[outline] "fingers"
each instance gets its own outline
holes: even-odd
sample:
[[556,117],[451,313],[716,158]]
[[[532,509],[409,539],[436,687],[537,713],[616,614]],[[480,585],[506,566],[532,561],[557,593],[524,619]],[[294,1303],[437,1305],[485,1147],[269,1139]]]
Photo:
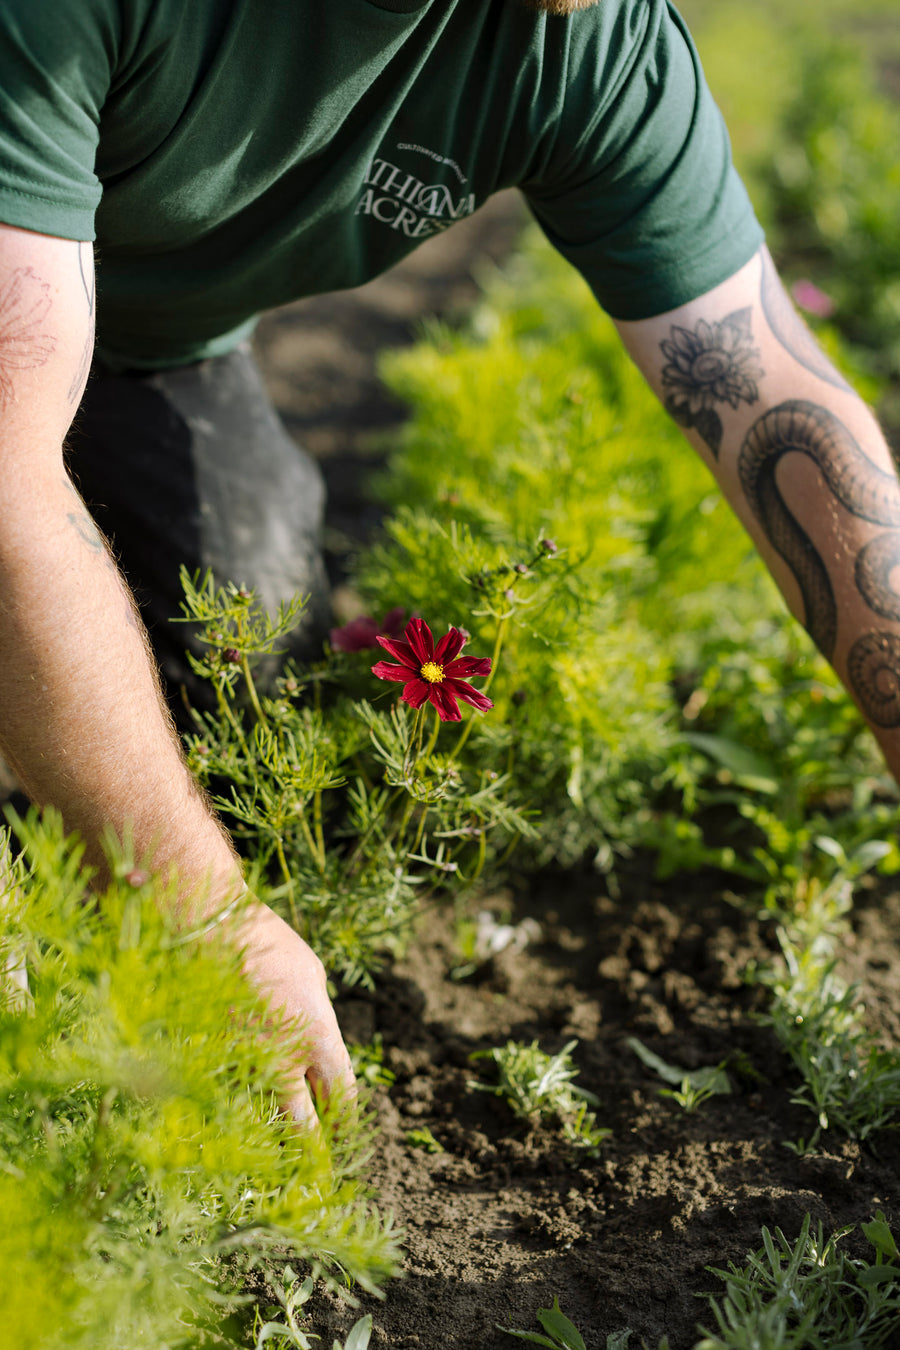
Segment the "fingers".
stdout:
[[357,1086],[349,1055],[344,1045],[335,1018],[333,1034],[318,1044],[318,1053],[309,1065],[307,1078],[319,1107],[326,1106],[332,1111],[342,1114],[355,1108],[357,1097]]
[[357,1099],[357,1086],[349,1055],[344,1045],[334,1013],[329,1004],[326,1017],[321,1018],[315,1028],[306,1028],[302,1034],[302,1043],[293,1057],[294,1067],[289,1074],[283,1105],[286,1114],[301,1127],[314,1126],[324,1114],[332,1121],[354,1112]]
[[242,933],[245,971],[266,999],[273,1014],[280,1014],[280,1036],[284,1038],[287,1075],[281,1109],[301,1129],[319,1130],[319,1116],[323,1114],[334,1120],[353,1110],[356,1100],[356,1085],[351,1063],[327,991],[327,977],[321,962],[299,935],[265,906],[255,905],[248,913]]

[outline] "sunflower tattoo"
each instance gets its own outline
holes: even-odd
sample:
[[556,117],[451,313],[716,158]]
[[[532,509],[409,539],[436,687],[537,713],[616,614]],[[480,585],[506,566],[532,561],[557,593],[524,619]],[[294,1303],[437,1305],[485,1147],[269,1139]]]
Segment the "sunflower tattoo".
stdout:
[[670,327],[670,337],[659,344],[667,362],[662,371],[662,384],[666,394],[665,407],[674,420],[684,427],[695,429],[717,457],[723,432],[722,420],[713,405],[724,402],[736,410],[742,400],[750,404],[759,400],[758,383],[764,372],[759,364],[760,353],[752,344],[750,306],[727,315],[721,322],[709,323],[702,319],[692,331],[678,325]]

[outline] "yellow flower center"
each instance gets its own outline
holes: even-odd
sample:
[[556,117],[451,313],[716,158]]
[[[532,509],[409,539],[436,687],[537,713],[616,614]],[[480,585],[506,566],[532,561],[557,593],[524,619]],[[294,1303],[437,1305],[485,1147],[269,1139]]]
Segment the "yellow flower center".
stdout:
[[427,662],[420,669],[421,676],[427,681],[431,683],[441,683],[444,677],[443,666],[432,662]]

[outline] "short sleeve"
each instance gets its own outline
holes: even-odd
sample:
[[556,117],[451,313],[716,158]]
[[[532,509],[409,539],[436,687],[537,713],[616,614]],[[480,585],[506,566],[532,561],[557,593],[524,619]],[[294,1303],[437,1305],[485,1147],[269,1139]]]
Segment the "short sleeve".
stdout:
[[[587,28],[572,27],[565,86],[553,145],[536,180],[522,185],[530,206],[550,241],[585,277],[603,308],[617,319],[634,320],[655,316],[697,297],[727,279],[753,256],[764,236],[733,164],[725,125],[708,89],[696,50],[679,15],[662,0],[630,5],[630,28],[619,31],[614,87],[610,88],[608,56]],[[622,36],[626,36],[631,49],[623,53]]]
[[100,116],[114,70],[116,38],[115,6],[108,0],[4,0],[0,10],[0,222],[60,237],[87,240],[94,239],[94,215],[102,193],[94,170],[99,133]]

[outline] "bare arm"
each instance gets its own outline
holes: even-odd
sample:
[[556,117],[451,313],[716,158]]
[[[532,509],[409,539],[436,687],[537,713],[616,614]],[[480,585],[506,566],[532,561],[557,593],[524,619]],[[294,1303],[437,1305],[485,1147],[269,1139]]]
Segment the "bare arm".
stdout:
[[[92,247],[0,226],[0,649],[0,744],[32,800],[59,808],[67,826],[83,835],[93,862],[100,862],[98,840],[105,826],[131,827],[138,854],[151,852],[158,872],[177,866],[184,893],[203,892],[206,911],[219,911],[243,888],[240,867],[230,843],[191,779],[163,704],[143,628],[113,560],[64,470],[63,441],[84,388],[92,350],[94,307]],[[265,906],[254,905],[240,934],[249,972],[278,1005],[311,1021],[309,1062],[297,1065],[298,1080],[307,1074],[321,1086],[350,1079],[346,1057],[327,997],[321,965],[303,942]],[[299,1080],[289,1107],[300,1117],[311,1112],[305,1086]]]
[[712,469],[730,503],[756,543],[793,611],[835,668],[874,731],[893,775],[900,780],[900,592],[892,587],[892,569],[900,564],[900,487],[889,450],[869,410],[822,353],[785,293],[765,248],[737,274],[705,296],[677,310],[649,320],[617,325],[628,349],[667,408]]

